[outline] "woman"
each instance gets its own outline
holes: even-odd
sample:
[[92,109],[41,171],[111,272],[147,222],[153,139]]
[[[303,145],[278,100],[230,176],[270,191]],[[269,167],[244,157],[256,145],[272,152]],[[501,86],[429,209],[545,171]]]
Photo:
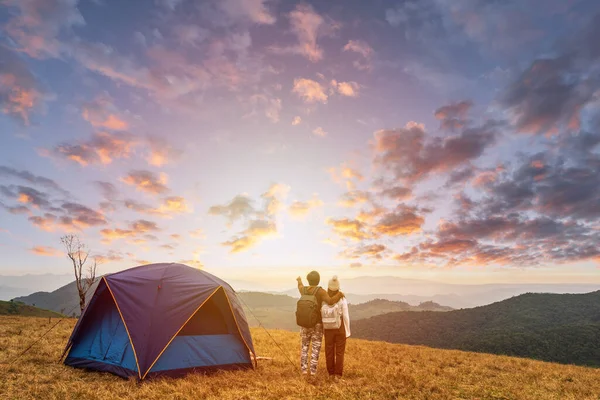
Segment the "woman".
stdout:
[[[344,356],[346,343],[346,338],[350,336],[350,321],[348,309],[348,304],[345,297],[333,305],[323,304],[321,310],[324,330],[326,359],[326,364],[329,375],[335,379],[341,378],[343,373]],[[340,284],[336,275],[328,282],[328,293],[329,297],[333,297],[340,291]]]

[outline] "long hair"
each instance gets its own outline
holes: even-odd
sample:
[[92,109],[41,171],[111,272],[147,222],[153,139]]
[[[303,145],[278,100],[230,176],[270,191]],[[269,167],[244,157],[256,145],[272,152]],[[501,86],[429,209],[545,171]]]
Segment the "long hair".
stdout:
[[332,297],[336,295],[339,291],[339,290],[334,291],[330,289],[328,289],[327,292],[330,298],[331,297]]

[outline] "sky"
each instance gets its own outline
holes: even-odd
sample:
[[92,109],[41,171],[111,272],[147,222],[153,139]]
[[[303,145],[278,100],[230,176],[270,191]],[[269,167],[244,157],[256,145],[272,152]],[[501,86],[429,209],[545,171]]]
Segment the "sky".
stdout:
[[282,286],[313,269],[343,277],[388,275],[463,283],[504,282],[599,282],[600,257],[600,4],[595,0],[404,0],[341,0],[300,2],[277,0],[0,0],[0,275],[67,273],[72,270],[60,241],[62,234],[77,234],[89,248],[102,274],[152,262],[181,262],[224,277]]

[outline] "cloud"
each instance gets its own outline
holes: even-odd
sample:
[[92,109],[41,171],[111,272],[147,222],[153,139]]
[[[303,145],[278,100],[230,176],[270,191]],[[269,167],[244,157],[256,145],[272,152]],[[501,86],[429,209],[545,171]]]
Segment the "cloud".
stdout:
[[237,195],[232,201],[227,204],[214,206],[209,209],[209,214],[214,215],[220,215],[227,218],[229,228],[235,221],[242,220],[247,224],[245,229],[222,244],[231,248],[229,253],[236,253],[246,251],[261,242],[263,238],[277,236],[277,231],[276,218],[278,214],[284,207],[283,201],[287,196],[290,190],[290,186],[279,183],[270,185],[269,189],[260,196],[262,201],[262,208],[258,209],[254,207],[253,202],[247,195]]
[[0,166],[0,177],[10,177],[25,181],[31,184],[38,185],[56,192],[67,197],[70,196],[69,192],[64,189],[55,181],[51,179],[31,173],[30,171],[22,170],[17,170],[17,169],[5,166]]
[[185,0],[156,0],[156,3],[171,11],[173,11]]
[[[203,41],[188,30],[184,32],[177,28],[179,39],[194,40],[200,51],[205,56],[199,63],[192,53],[158,44],[148,48],[145,54],[149,61],[141,64],[132,53],[125,55],[105,43],[93,42],[76,35],[71,28],[85,23],[77,8],[78,0],[7,0],[13,11],[7,25],[9,34],[20,51],[39,58],[71,59],[88,70],[108,78],[117,83],[148,91],[151,99],[162,105],[186,111],[197,110],[203,92],[212,87],[224,87],[231,90],[238,90],[240,86],[256,84],[268,69],[260,56],[249,53],[251,39],[248,31],[230,30],[211,36],[210,40]],[[223,27],[248,21],[259,23],[271,23],[275,21],[262,0],[225,0],[206,6],[212,10],[202,17],[216,16],[209,23]],[[106,126],[123,128],[122,120],[115,114],[112,119],[104,120]],[[173,0],[167,0],[168,8],[177,8]],[[165,39],[156,28],[153,35]],[[225,25],[218,23],[217,19],[225,21]]]
[[30,117],[33,112],[40,109],[48,98],[37,79],[33,76],[26,65],[19,57],[4,46],[0,46],[0,59],[3,61],[0,64],[0,111],[26,126],[30,125]]
[[113,212],[117,210],[115,204],[119,196],[119,193],[117,189],[112,183],[101,181],[94,181],[93,183],[98,187],[106,201],[100,202],[100,206],[103,211],[108,212]]
[[114,159],[123,158],[129,158],[132,153],[134,147],[139,144],[138,139],[133,135],[126,133],[117,133],[101,132],[93,135],[90,140],[76,144],[72,144],[64,143],[57,146],[49,152],[42,153],[73,161],[83,166],[98,164],[102,164],[106,165],[112,163]]
[[321,137],[323,137],[327,136],[327,132],[321,127],[317,127],[312,131],[314,135]]
[[352,190],[352,191],[344,193],[339,200],[338,205],[350,208],[372,201],[372,197],[371,193],[365,191],[357,190]]
[[150,151],[146,159],[149,165],[160,167],[167,164],[172,162],[178,159],[182,153],[180,150],[174,148],[166,139],[154,136],[147,137],[148,146]]
[[164,199],[163,203],[159,209],[160,210],[165,213],[183,213],[192,212],[184,197],[176,196],[172,196]]
[[221,0],[217,3],[219,8],[225,12],[232,20],[249,20],[250,22],[258,24],[271,25],[275,23],[276,19],[269,9],[266,4],[270,0]]
[[224,205],[211,206],[208,212],[211,215],[219,216],[218,215],[226,217],[231,225],[238,220],[248,218],[254,215],[256,211],[250,198],[244,195],[238,195],[233,198],[232,201]]
[[0,202],[0,206],[2,206],[5,210],[14,215],[26,214],[30,214],[31,212],[29,208],[25,206],[19,205],[21,206],[8,206]]
[[298,43],[292,46],[284,47],[271,46],[270,51],[277,54],[297,54],[305,57],[312,62],[320,61],[324,57],[323,50],[317,43],[319,37],[330,35],[337,27],[333,24],[326,24],[324,18],[315,11],[312,6],[305,4],[298,4],[294,10],[289,13],[290,28],[292,33],[296,36]]
[[92,101],[84,103],[82,107],[82,117],[94,127],[116,131],[122,131],[128,128],[129,124],[117,115],[117,110],[109,96],[105,95],[106,96],[100,96]]
[[[99,232],[103,238],[103,243],[108,244],[115,240],[124,239],[132,239],[137,238],[137,243],[143,243],[147,240],[154,240],[158,239],[154,235],[148,234],[151,232],[155,232],[160,231],[160,229],[155,222],[140,219],[130,223],[128,229],[114,228],[116,229],[104,229]],[[136,240],[131,242],[136,243]]]
[[250,102],[254,109],[251,114],[257,114],[256,108],[262,108],[263,112],[267,119],[273,123],[278,122],[280,118],[280,114],[282,107],[282,102],[280,98],[271,97],[261,94],[256,94],[250,97]]
[[[105,264],[110,262],[114,262],[121,261],[125,259],[125,255],[124,255],[120,252],[113,250],[109,250],[107,253],[103,254],[97,254],[93,256],[94,259],[97,264]],[[130,253],[126,253],[127,257],[130,258],[134,254]]]
[[443,106],[437,109],[434,114],[435,117],[440,120],[445,119],[456,118],[461,120],[465,120],[469,111],[473,105],[471,101],[462,101]]
[[562,127],[571,126],[578,128],[579,124],[579,113],[582,107],[592,98],[593,90],[588,81],[582,79],[579,74],[575,75],[572,70],[571,61],[566,58],[558,58],[554,59],[538,59],[501,95],[501,104],[507,108],[513,117],[513,121],[518,131],[526,133],[541,134],[552,134]]
[[336,80],[332,80],[331,85],[338,93],[344,96],[351,97],[358,97],[358,91],[360,86],[354,81],[346,82],[337,82]]
[[230,253],[233,254],[246,251],[260,243],[263,239],[277,235],[277,229],[274,222],[266,220],[252,220],[249,225],[248,228],[242,231],[240,235],[234,237],[230,240],[222,243],[222,245],[230,247]]
[[25,53],[34,58],[41,58],[58,57],[62,49],[61,43],[58,38],[62,31],[68,31],[71,27],[84,25],[85,21],[77,7],[78,0],[5,0],[4,5],[11,7],[13,12],[12,17],[5,26],[5,30],[8,35],[15,43],[19,51]]
[[527,266],[570,263],[593,260],[600,256],[600,231],[597,227],[600,220],[600,170],[600,158],[596,151],[600,143],[600,134],[581,132],[573,135],[563,135],[554,151],[519,155],[513,163],[497,168],[482,169],[471,177],[470,197],[462,192],[457,195],[455,200],[457,211],[452,217],[440,223],[437,230],[424,241],[409,252],[397,256],[398,262],[425,263],[448,265],[494,265]]
[[305,201],[295,201],[289,206],[288,211],[293,218],[300,219],[304,219],[310,212],[312,210],[321,207],[325,204],[317,197],[319,196],[315,194],[311,200]]
[[294,84],[292,92],[296,94],[300,97],[307,103],[314,103],[318,102],[323,103],[327,103],[328,96],[325,92],[324,87],[319,83],[315,81],[309,79],[301,78],[294,79]]
[[409,188],[401,186],[394,186],[383,189],[380,193],[381,195],[397,201],[408,200],[413,197],[412,190]]
[[378,235],[383,235],[392,237],[397,236],[410,235],[420,231],[425,221],[424,217],[418,214],[417,208],[400,205],[399,204],[393,212],[385,214],[379,220],[372,228],[374,233]]
[[41,256],[54,257],[58,257],[63,256],[63,253],[62,253],[56,249],[51,247],[39,246],[34,246],[34,247],[30,249],[30,252],[36,255]]
[[49,232],[60,231],[71,232],[81,230],[92,227],[102,226],[108,224],[103,214],[79,203],[69,202],[65,202],[58,208],[52,208],[57,211],[54,213],[45,213],[41,216],[31,216],[28,219],[32,224],[42,230]]
[[361,40],[349,40],[347,44],[344,46],[343,50],[346,51],[356,52],[357,53],[368,59],[372,56],[374,52],[370,45],[365,42]]
[[191,231],[189,232],[189,236],[193,238],[205,239],[206,238],[206,234],[204,233],[203,229],[197,229],[193,231]]
[[62,208],[65,212],[68,219],[71,224],[79,229],[104,225],[107,223],[106,219],[100,212],[93,210],[86,206],[73,202],[67,202],[62,204]]
[[327,170],[330,174],[334,182],[340,184],[345,183],[348,190],[354,190],[356,185],[356,181],[364,181],[364,176],[356,169],[346,164],[348,163],[342,163],[340,167],[332,167]]
[[350,264],[350,268],[361,268],[363,265],[364,264],[357,262],[355,262]]
[[95,181],[94,183],[100,190],[104,198],[105,198],[112,201],[117,199],[118,195],[118,191],[114,184],[110,183],[111,182],[99,181]]
[[369,44],[364,41],[360,40],[349,40],[347,44],[343,47],[343,51],[348,52],[353,52],[358,54],[362,56],[360,60],[353,61],[354,67],[360,70],[366,70],[368,71],[372,69],[372,59],[374,55],[374,50]]
[[[25,186],[17,186],[13,185],[9,186],[0,185],[0,192],[7,198],[13,199],[19,203],[32,206],[37,209],[41,208],[46,209],[50,209],[51,205],[48,194],[39,191],[33,188]],[[11,213],[21,213],[23,210],[18,207],[6,207]]]
[[123,202],[126,208],[143,214],[154,215],[166,218],[172,218],[173,215],[192,212],[192,209],[187,202],[185,198],[178,196],[171,196],[163,199],[161,204],[157,207],[153,207],[143,203],[141,203],[131,199],[127,199]]
[[407,124],[405,128],[390,130],[382,130],[375,132],[375,138],[376,164],[394,173],[397,178],[404,179],[410,183],[422,180],[432,173],[440,173],[447,172],[458,167],[467,162],[478,158],[490,147],[495,143],[497,135],[497,123],[493,121],[478,127],[467,127],[458,134],[441,138],[431,138],[427,140],[423,125],[414,123]]
[[331,226],[333,230],[338,236],[356,241],[360,241],[362,240],[372,238],[368,230],[368,226],[364,223],[358,220],[354,220],[346,218],[336,219],[332,218],[328,218],[326,221],[327,224]]
[[142,191],[151,194],[163,194],[169,191],[168,187],[166,186],[167,180],[167,175],[163,173],[157,175],[152,172],[144,170],[133,170],[126,176],[120,179],[121,181],[129,185],[135,186],[138,191]]
[[525,133],[552,135],[560,130],[578,131],[580,127],[581,112],[594,98],[594,94],[600,87],[598,80],[592,77],[596,72],[600,53],[597,48],[597,38],[600,33],[600,14],[596,14],[581,31],[560,42],[554,57],[538,58],[501,94],[499,101],[511,115],[514,124],[518,131]]
[[341,258],[354,259],[364,258],[369,259],[375,259],[380,260],[384,258],[389,251],[385,245],[379,244],[371,244],[367,245],[361,244],[361,245],[351,248],[346,249],[340,253]]
[[264,202],[264,211],[267,216],[274,216],[282,209],[283,205],[281,200],[287,197],[290,190],[290,188],[288,185],[276,183],[271,185],[268,191],[262,194],[261,196]]
[[25,204],[29,204],[37,208],[46,208],[50,207],[50,203],[46,194],[29,187],[18,186],[17,191],[18,198],[17,202]]
[[188,45],[186,46],[196,47],[210,37],[210,31],[197,25],[193,24],[179,24],[173,27],[173,31],[176,37],[178,42],[182,45]]
[[292,125],[294,126],[299,125],[302,121],[301,117],[299,116],[295,116],[292,121]]
[[434,114],[435,118],[441,121],[441,128],[448,130],[458,130],[465,127],[467,123],[467,116],[473,105],[471,101],[462,101],[443,106],[436,110]]

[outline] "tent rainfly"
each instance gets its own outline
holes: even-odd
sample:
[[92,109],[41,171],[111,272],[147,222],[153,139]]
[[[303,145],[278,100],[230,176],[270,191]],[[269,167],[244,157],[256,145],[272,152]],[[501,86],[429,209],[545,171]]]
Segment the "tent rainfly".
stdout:
[[163,263],[145,265],[104,276],[74,328],[64,352],[67,356],[64,363],[69,366],[109,372],[125,378],[136,377],[140,380],[162,376],[180,376],[193,371],[209,371],[221,369],[238,369],[253,368],[256,358],[251,336],[245,315],[235,292],[226,282],[206,272],[182,264]]

